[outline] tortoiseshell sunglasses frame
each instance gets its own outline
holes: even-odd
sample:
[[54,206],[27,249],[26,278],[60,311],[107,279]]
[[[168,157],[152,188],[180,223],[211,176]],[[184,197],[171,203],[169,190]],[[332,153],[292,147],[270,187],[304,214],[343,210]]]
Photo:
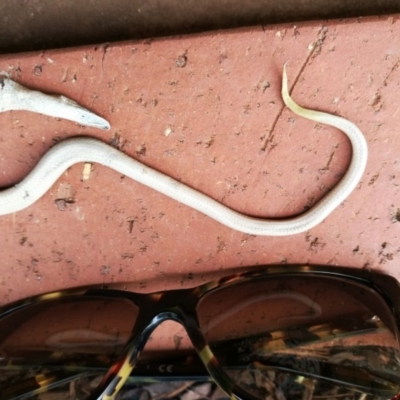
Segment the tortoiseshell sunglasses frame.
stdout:
[[[199,357],[213,380],[232,398],[249,399],[249,394],[241,389],[224,371],[208,345],[199,325],[196,313],[196,307],[200,299],[207,293],[217,290],[221,290],[231,285],[258,279],[268,276],[281,277],[307,274],[313,276],[339,278],[348,282],[353,282],[374,290],[380,295],[391,311],[398,327],[400,328],[400,284],[394,277],[373,270],[313,265],[266,265],[257,267],[247,268],[246,272],[241,272],[189,289],[172,290],[149,294],[145,294],[110,288],[98,285],[48,293],[22,300],[0,308],[0,319],[36,303],[41,303],[63,297],[83,297],[98,296],[112,298],[121,298],[134,302],[138,308],[139,312],[130,338],[118,359],[112,366],[100,384],[87,400],[112,400],[129,377],[150,335],[161,322],[168,320],[173,320],[183,325]],[[47,391],[45,386],[40,388],[40,392]]]

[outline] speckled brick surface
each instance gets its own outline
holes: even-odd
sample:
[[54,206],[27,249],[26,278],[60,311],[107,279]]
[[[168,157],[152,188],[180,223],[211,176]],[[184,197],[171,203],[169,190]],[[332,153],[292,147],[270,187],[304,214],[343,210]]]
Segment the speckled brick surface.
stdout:
[[[145,291],[187,286],[202,282],[213,274],[259,264],[282,263],[316,263],[380,269],[400,278],[400,194],[400,103],[399,98],[400,68],[400,22],[397,16],[392,17],[285,25],[206,34],[1,57],[0,69],[28,87],[66,95],[109,120],[112,127],[108,132],[78,126],[70,122],[24,112],[0,113],[0,186],[7,187],[20,181],[56,141],[76,135],[88,135],[116,145],[129,155],[201,191],[243,213],[271,218],[295,215],[320,199],[340,178],[347,168],[351,155],[350,144],[340,131],[299,118],[285,108],[280,96],[280,82],[283,63],[289,59],[288,72],[294,98],[302,105],[340,115],[356,123],[366,135],[370,153],[367,168],[362,180],[350,197],[321,224],[305,233],[287,237],[255,237],[231,230],[201,214],[100,165],[93,165],[89,179],[82,181],[83,164],[76,165],[67,171],[41,200],[26,210],[0,218],[0,299],[2,303],[50,290],[102,282],[135,282],[134,287]],[[72,198],[73,204],[56,200]]]

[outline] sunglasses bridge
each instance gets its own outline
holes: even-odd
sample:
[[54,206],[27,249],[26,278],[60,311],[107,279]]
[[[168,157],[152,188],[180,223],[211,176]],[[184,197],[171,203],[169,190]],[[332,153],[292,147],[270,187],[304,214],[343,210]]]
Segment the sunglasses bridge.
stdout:
[[220,367],[209,347],[199,325],[196,314],[196,307],[199,297],[193,289],[183,289],[149,294],[135,294],[134,301],[139,308],[139,313],[136,319],[132,334],[121,356],[111,369],[96,392],[89,400],[111,400],[120,390],[129,377],[153,332],[164,322],[171,321],[178,323],[183,327],[199,357],[210,376],[221,389],[227,393],[232,393],[235,387],[235,395],[231,399],[246,398],[251,400],[252,396],[236,387],[236,385]]

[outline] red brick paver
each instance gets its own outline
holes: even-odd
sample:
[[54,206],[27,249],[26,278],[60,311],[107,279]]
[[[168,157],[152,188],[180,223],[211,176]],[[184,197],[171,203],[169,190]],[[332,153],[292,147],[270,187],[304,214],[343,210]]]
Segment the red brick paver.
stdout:
[[[256,237],[233,231],[197,212],[99,165],[93,166],[89,179],[82,181],[83,165],[76,165],[66,172],[46,195],[33,206],[16,214],[0,217],[1,284],[0,299],[2,303],[50,290],[103,282],[134,282],[134,287],[145,291],[187,286],[204,281],[215,271],[235,269],[256,264],[285,263],[316,263],[381,269],[399,278],[400,224],[400,153],[399,48],[400,22],[394,17],[284,25],[161,39],[0,57],[0,69],[27,86],[48,92],[65,94],[109,120],[112,127],[108,132],[77,126],[70,122],[24,112],[1,113],[0,187],[15,184],[26,175],[55,141],[77,135],[89,135],[118,145],[124,152],[246,214],[273,218],[294,215],[321,198],[346,170],[351,154],[349,143],[342,132],[297,117],[284,107],[280,95],[280,82],[283,63],[289,59],[288,72],[294,98],[304,106],[338,114],[356,123],[366,135],[370,153],[367,169],[356,191],[321,224],[308,232],[288,237]],[[55,201],[72,196],[74,204]]]

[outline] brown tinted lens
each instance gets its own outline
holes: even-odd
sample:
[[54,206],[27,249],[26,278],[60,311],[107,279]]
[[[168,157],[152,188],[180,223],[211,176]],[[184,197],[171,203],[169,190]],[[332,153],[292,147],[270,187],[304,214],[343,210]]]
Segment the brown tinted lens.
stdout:
[[112,365],[129,339],[138,313],[137,305],[121,299],[80,297],[80,298],[69,297],[34,304],[0,319],[0,399],[14,399],[25,393],[33,393],[38,388],[52,389],[34,398],[41,399],[86,399],[98,385],[102,377]]
[[389,308],[377,292],[353,282],[333,278],[301,275],[293,276],[270,277],[236,284],[210,292],[201,299],[197,310],[201,328],[214,354],[228,375],[244,390],[261,399],[299,399],[326,398],[368,399],[389,398],[400,392],[400,371],[398,333]]

